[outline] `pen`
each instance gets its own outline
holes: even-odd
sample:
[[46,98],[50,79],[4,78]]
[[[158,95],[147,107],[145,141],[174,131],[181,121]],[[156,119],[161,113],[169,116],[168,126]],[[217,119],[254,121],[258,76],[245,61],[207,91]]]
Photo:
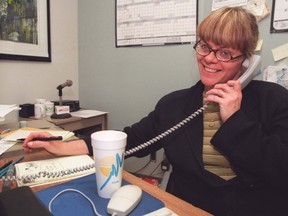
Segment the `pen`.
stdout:
[[1,170],[0,173],[0,178],[5,175],[11,165],[13,166],[17,163],[24,159],[24,156],[21,157],[14,161],[7,167]]
[[1,171],[5,168],[9,166],[12,162],[12,160],[8,162],[7,163],[0,167],[0,171]]
[[[64,138],[61,136],[55,136],[51,137],[40,137],[34,138],[30,141],[50,141],[61,140]],[[17,142],[24,142],[25,138],[19,138],[21,139],[17,139]]]

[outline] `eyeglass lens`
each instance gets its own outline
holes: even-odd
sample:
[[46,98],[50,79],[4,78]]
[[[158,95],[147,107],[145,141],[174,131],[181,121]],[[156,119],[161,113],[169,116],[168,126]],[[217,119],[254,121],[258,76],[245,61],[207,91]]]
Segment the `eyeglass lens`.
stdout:
[[221,61],[225,62],[238,58],[242,56],[244,56],[244,54],[239,55],[234,57],[231,55],[230,51],[226,50],[214,50],[211,48],[206,44],[200,40],[195,44],[194,48],[198,54],[203,55],[201,56],[206,56],[210,54],[212,52],[214,52],[215,55],[218,60]]

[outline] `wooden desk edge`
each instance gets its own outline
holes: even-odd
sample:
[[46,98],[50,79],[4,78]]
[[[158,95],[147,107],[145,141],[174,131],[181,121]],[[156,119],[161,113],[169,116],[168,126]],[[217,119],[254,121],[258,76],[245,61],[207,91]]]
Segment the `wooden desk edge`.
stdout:
[[[184,215],[191,216],[205,216],[212,215],[202,210],[194,206],[189,203],[182,200],[176,197],[157,187],[152,185],[133,175],[125,171],[123,173],[123,178],[132,184],[136,185],[142,188],[142,190],[159,199],[165,204],[165,206],[173,211],[177,214],[181,216],[186,216]],[[175,205],[177,205],[177,208],[175,208]]]
[[47,121],[56,125],[59,125],[72,122],[79,121],[83,118],[79,117],[71,116],[70,118],[62,119],[53,119],[50,117],[46,117],[46,119]]
[[[124,179],[130,183],[139,186],[144,191],[157,198],[163,202],[165,206],[180,216],[210,216],[212,215],[203,210],[192,205],[191,204],[180,199],[155,186],[152,185],[133,175],[125,171],[123,173],[123,179]],[[60,181],[62,182],[52,183],[44,185],[33,186],[32,189],[35,192],[67,182],[68,181]]]

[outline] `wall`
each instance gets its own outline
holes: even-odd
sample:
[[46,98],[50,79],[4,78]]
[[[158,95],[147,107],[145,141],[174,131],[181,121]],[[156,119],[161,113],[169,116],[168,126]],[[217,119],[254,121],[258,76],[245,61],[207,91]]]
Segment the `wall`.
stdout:
[[120,129],[137,121],[154,108],[156,102],[163,96],[169,92],[179,89],[189,87],[198,80],[197,66],[195,60],[192,45],[147,47],[121,48],[115,48],[115,1],[111,0],[104,1],[100,0],[86,0],[78,4],[79,12],[79,85],[81,102],[84,107],[102,110],[109,112],[109,127],[112,129]]
[[79,99],[78,70],[78,9],[77,0],[50,0],[50,15],[51,19],[50,23],[51,27],[51,41],[52,59],[52,63],[40,62],[16,61],[0,60],[0,104],[11,104],[34,103],[36,98],[43,98],[51,100],[58,100],[58,92],[56,87],[70,78],[73,82],[73,86],[63,89],[63,99]]

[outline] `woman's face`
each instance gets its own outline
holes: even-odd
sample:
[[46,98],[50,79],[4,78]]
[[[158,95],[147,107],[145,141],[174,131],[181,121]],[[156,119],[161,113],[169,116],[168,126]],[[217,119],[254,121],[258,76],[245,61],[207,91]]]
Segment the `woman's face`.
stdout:
[[[227,62],[222,62],[217,59],[214,53],[215,52],[211,52],[206,56],[201,56],[201,55],[197,53],[196,55],[198,63],[198,65],[200,73],[200,78],[203,84],[206,86],[207,90],[213,88],[214,85],[220,83],[225,83],[229,80],[234,80],[241,76],[241,71],[242,63],[244,59],[244,56],[241,57],[236,59],[231,60]],[[224,47],[217,45],[210,41],[206,43],[202,42],[212,49],[215,50],[222,50],[229,51],[232,56],[238,56],[242,54],[239,50],[235,50],[231,48],[227,47]]]

